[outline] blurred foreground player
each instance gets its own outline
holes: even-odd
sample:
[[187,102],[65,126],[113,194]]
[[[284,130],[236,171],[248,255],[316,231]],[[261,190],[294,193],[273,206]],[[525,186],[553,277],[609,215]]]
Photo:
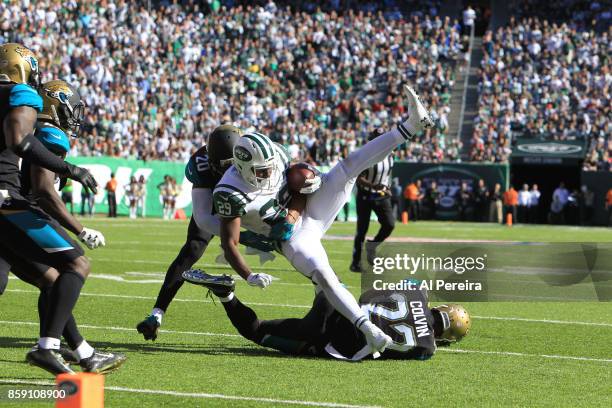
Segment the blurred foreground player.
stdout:
[[38,342],[38,349],[28,353],[28,361],[52,373],[71,372],[57,351],[60,346],[60,337],[79,295],[85,279],[89,272],[89,262],[79,252],[65,231],[52,219],[22,196],[19,175],[19,157],[62,176],[77,180],[87,189],[96,190],[97,183],[87,170],[71,165],[50,152],[33,134],[38,112],[42,112],[43,104],[41,98],[31,85],[38,86],[38,64],[33,52],[19,44],[9,43],[0,46],[0,122],[1,126],[0,145],[0,240],[0,256],[29,260],[54,267],[60,275],[53,286],[45,331]]
[[[231,322],[241,335],[259,345],[275,349],[288,354],[327,357],[350,361],[359,361],[372,355],[364,334],[349,321],[337,312],[321,292],[315,297],[312,308],[303,318],[295,318],[268,320],[259,320],[255,312],[240,302],[234,292],[235,284],[234,279],[226,275],[218,276],[209,275],[200,270],[185,271],[184,277],[187,281],[207,287],[219,298]],[[361,308],[366,312],[373,323],[391,337],[393,341],[381,354],[381,358],[426,360],[432,357],[436,350],[436,345],[447,345],[459,341],[468,334],[471,327],[471,320],[467,311],[461,305],[451,304],[429,308],[426,292],[416,289],[399,292],[387,292],[370,290],[362,295],[359,300]]]
[[[47,149],[63,159],[69,150],[70,145],[67,133],[76,135],[84,114],[84,106],[76,89],[63,81],[56,80],[45,83],[38,89],[43,102],[43,110],[38,116],[38,126],[36,130],[36,136]],[[104,235],[97,231],[85,228],[69,213],[55,190],[55,174],[24,159],[21,171],[21,194],[30,201],[35,203],[61,225],[72,232],[91,249],[105,245]],[[10,256],[0,264],[4,267],[0,274],[8,273],[8,268],[22,280],[40,289],[38,304],[41,337],[45,334],[53,286],[59,275],[56,269],[43,264]],[[62,357],[69,357],[71,362],[78,362],[84,372],[106,373],[119,367],[125,360],[125,355],[102,352],[95,350],[84,340],[77,328],[74,318],[71,313],[62,334],[73,353],[69,353],[62,349]],[[37,344],[28,355],[28,362],[36,358]],[[83,255],[82,249],[76,244],[72,244],[77,252]]]

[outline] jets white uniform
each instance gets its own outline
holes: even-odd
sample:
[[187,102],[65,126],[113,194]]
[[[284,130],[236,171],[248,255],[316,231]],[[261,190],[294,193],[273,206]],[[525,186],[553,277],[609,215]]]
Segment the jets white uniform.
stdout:
[[[321,187],[315,192],[309,195],[305,209],[295,226],[291,237],[282,243],[281,248],[283,254],[299,272],[310,278],[317,286],[317,291],[323,291],[328,300],[338,312],[355,324],[365,334],[369,344],[374,344],[373,351],[382,351],[392,340],[371,323],[352,295],[339,281],[330,264],[326,253],[320,240],[333,222],[337,214],[348,199],[358,176],[361,172],[384,159],[399,145],[410,139],[413,133],[433,125],[425,109],[418,100],[414,91],[409,90],[410,106],[410,117],[407,121],[356,150],[326,173],[321,176]],[[271,191],[264,191],[248,183],[236,168],[231,168],[225,175],[215,189],[214,202],[218,214],[222,217],[240,217],[242,226],[254,232],[266,235],[270,232],[272,223],[286,216],[286,182],[279,181]],[[269,138],[256,133],[252,140],[257,139],[268,148]],[[280,153],[283,174],[288,164],[281,158],[285,153],[283,149],[275,146]],[[236,150],[234,156],[236,162]]]
[[216,186],[213,195],[213,200],[216,211],[220,217],[241,218],[241,226],[256,233],[268,236],[273,224],[285,218],[287,214],[287,206],[290,198],[284,174],[289,165],[289,157],[284,147],[276,143],[270,142],[275,156],[275,165],[278,171],[273,176],[277,179],[270,181],[274,188],[270,190],[263,190],[252,185],[245,181],[235,166],[229,168]]

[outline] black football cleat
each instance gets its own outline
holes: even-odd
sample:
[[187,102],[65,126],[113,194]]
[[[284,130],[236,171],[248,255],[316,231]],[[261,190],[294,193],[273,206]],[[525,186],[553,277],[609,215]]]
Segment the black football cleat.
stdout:
[[[68,348],[64,347],[60,347],[59,352],[59,353],[67,364],[75,364],[79,362],[79,359],[76,353]],[[36,344],[32,347],[31,351],[36,350],[40,347]]]
[[136,327],[139,333],[143,334],[145,340],[150,340],[155,341],[157,337],[160,324],[156,317],[150,314],[146,319],[140,322]]
[[60,353],[56,350],[46,349],[35,347],[26,354],[26,361],[30,364],[36,366],[45,370],[54,375],[58,375],[63,373],[74,374],[74,372],[64,360]]
[[106,374],[119,368],[127,359],[125,355],[120,353],[102,352],[95,349],[93,354],[91,357],[83,359],[79,362],[83,372],[86,372],[100,374]]
[[213,294],[219,297],[225,297],[235,290],[235,281],[230,275],[211,275],[201,270],[195,269],[184,271],[182,277],[188,282],[208,288]]
[[357,273],[361,273],[362,271],[361,267],[360,265],[355,263],[351,263],[350,268],[349,266],[350,271]]

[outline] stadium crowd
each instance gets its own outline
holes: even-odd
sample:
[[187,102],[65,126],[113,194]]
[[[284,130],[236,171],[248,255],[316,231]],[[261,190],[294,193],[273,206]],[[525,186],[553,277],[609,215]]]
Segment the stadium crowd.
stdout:
[[611,30],[610,22],[611,14],[597,2],[565,0],[563,4],[527,1],[515,2],[517,18],[512,17],[508,25],[500,28],[495,33],[488,31],[483,38],[484,57],[481,63],[479,90],[479,107],[470,148],[470,159],[475,161],[505,162],[511,151],[511,144],[518,136],[554,140],[584,140],[588,151],[584,166],[588,170],[610,170],[612,159],[610,92],[612,77],[610,70]]
[[[406,113],[406,104],[400,93],[402,83],[413,83],[431,110],[438,125],[398,151],[398,158],[414,161],[433,162],[458,160],[460,145],[446,139],[455,61],[461,58],[460,26],[458,22],[423,13],[422,8],[401,20],[398,7],[370,12],[362,9],[373,2],[360,2],[362,7],[339,13],[334,10],[295,11],[270,1],[262,6],[241,5],[226,7],[218,1],[209,2],[209,8],[201,11],[195,3],[147,8],[146,4],[117,0],[86,2],[46,0],[34,2],[25,0],[0,3],[0,42],[12,41],[24,43],[39,55],[44,80],[59,78],[77,85],[89,108],[82,131],[86,135],[73,142],[71,155],[105,155],[130,158],[186,161],[212,128],[223,122],[232,122],[244,128],[254,127],[287,146],[293,157],[331,165],[361,143],[372,128],[393,125]],[[430,2],[426,13],[435,14],[437,2]]]

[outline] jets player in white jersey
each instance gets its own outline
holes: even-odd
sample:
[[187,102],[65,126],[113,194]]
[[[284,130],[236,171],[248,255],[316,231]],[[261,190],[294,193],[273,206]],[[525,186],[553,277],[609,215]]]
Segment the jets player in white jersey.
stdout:
[[[357,177],[364,170],[385,158],[397,146],[409,140],[418,132],[433,125],[427,111],[412,88],[404,87],[409,104],[409,118],[395,128],[356,150],[326,173],[310,179],[301,192],[308,195],[303,209],[290,203],[290,197],[284,175],[289,159],[281,146],[271,142],[268,137],[254,132],[244,134],[234,148],[234,166],[227,171],[214,190],[213,199],[215,208],[221,219],[221,241],[225,257],[235,271],[251,285],[264,288],[271,283],[271,276],[261,273],[253,273],[238,251],[240,227],[281,241],[281,252],[299,272],[310,278],[335,309],[362,331],[373,354],[383,351],[392,342],[391,338],[372,323],[352,295],[341,283],[331,267],[325,251],[321,243],[321,239],[350,195]],[[195,284],[198,279],[197,273],[185,277]],[[208,279],[220,279],[202,273],[201,284]]]

